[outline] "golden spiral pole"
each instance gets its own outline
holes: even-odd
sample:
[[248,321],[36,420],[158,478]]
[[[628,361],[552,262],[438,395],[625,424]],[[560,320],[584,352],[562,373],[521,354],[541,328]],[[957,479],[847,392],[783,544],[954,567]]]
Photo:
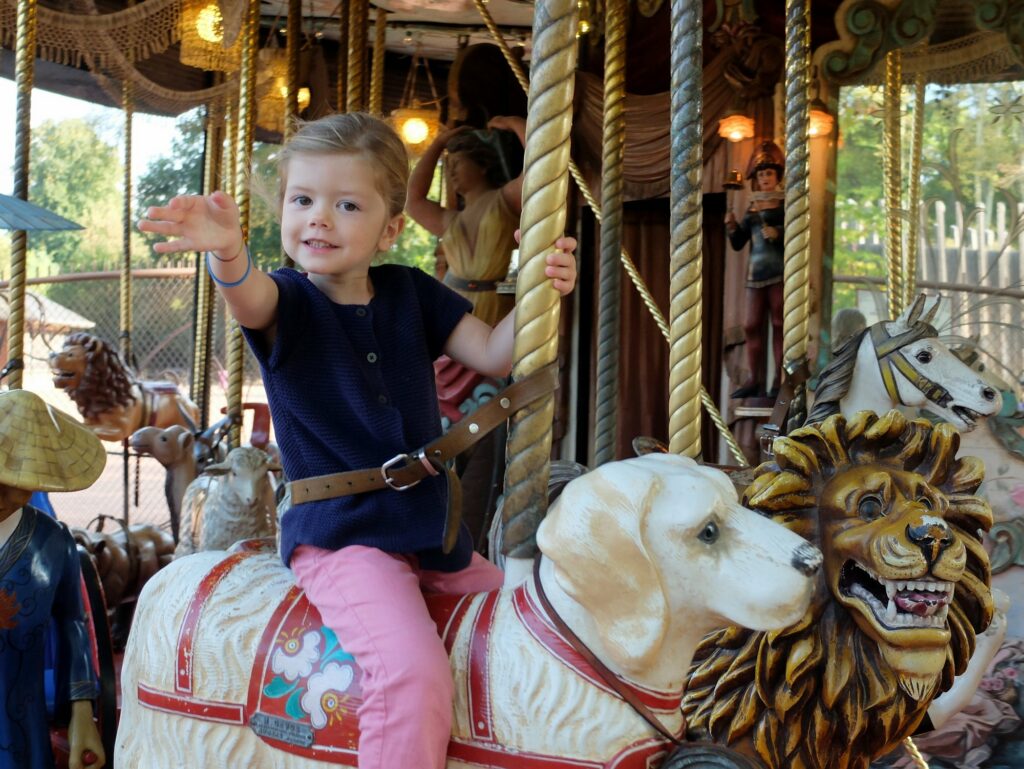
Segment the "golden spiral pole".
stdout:
[[[809,119],[810,15],[809,0],[786,0],[786,140],[783,313],[783,366],[791,377],[807,359],[809,315],[809,264],[810,242],[809,177]],[[786,432],[803,425],[807,414],[805,385],[795,383],[789,414]]]
[[[13,169],[13,196],[28,201],[31,131],[30,120],[37,27],[37,5],[35,0],[19,0],[17,8],[17,31],[15,75],[17,99],[16,106],[15,150]],[[7,383],[12,390],[22,387],[24,327],[28,235],[26,231],[13,231],[12,235],[11,272],[8,299],[9,306],[8,323],[8,360],[4,367],[8,372]]]
[[887,228],[886,233],[886,254],[888,267],[887,288],[890,317],[895,318],[902,312],[903,283],[902,264],[902,227],[899,210],[901,205],[901,149],[900,120],[902,69],[902,52],[898,48],[887,53],[885,61],[883,150],[884,156],[884,180]]
[[[235,196],[239,209],[240,222],[244,238],[248,238],[251,202],[250,187],[248,170],[251,163],[254,127],[255,85],[259,20],[259,0],[249,0],[244,30],[241,64],[238,115],[237,119]],[[244,374],[244,341],[238,323],[232,319],[229,324],[228,337],[228,386],[227,401],[228,415],[232,420],[230,431],[230,447],[240,446],[242,415],[242,393]]]
[[285,142],[294,131],[296,122],[299,116],[299,103],[298,98],[300,70],[300,46],[302,34],[302,0],[288,0],[286,24],[286,36],[287,88],[283,129],[284,138]]
[[132,361],[131,333],[133,328],[132,311],[131,241],[133,216],[132,207],[132,168],[131,159],[133,135],[133,107],[131,83],[126,80],[123,84],[124,137],[123,158],[123,229],[122,258],[119,285],[120,352],[125,362],[131,365]]
[[[564,228],[576,55],[577,0],[551,0],[535,6],[533,28],[533,77],[530,86],[524,165],[521,257],[516,294],[513,377],[518,380],[557,361],[560,296],[545,274],[546,256]],[[536,553],[535,531],[546,511],[554,404],[553,393],[516,412],[511,419],[507,448],[503,515],[505,555],[531,559]]]
[[385,66],[386,35],[387,31],[386,12],[379,6],[376,10],[375,23],[375,38],[373,50],[370,87],[369,106],[368,111],[372,114],[379,116],[383,114],[383,94],[384,88]]
[[917,261],[919,244],[920,210],[921,189],[920,185],[925,105],[925,74],[922,72],[915,75],[915,97],[913,117],[913,132],[911,154],[910,177],[908,181],[908,209],[910,214],[904,270],[903,303],[904,309],[912,304],[916,293]]
[[364,77],[366,54],[366,46],[368,11],[368,0],[349,0],[348,58],[347,67],[347,111],[355,112],[364,111]]
[[601,246],[599,284],[597,361],[596,367],[597,393],[595,432],[594,465],[599,465],[615,459],[616,452],[620,330],[621,285],[619,264],[622,247],[623,169],[623,152],[625,140],[625,61],[626,0],[607,0],[605,11],[605,55],[601,216]]
[[222,155],[221,163],[222,171],[221,175],[223,191],[234,197],[237,166],[236,157],[238,106],[237,102],[239,94],[235,93],[232,97],[228,99],[225,107]]
[[349,0],[339,0],[339,35],[337,61],[336,102],[336,112],[343,113],[347,111],[348,51],[348,34]]
[[[665,339],[669,341],[670,333],[668,324],[627,251],[624,247],[621,251],[621,261],[626,272]],[[475,5],[496,44],[498,45],[518,82],[525,91],[529,91],[529,83],[518,59],[513,55],[504,38],[490,14],[483,0],[474,0]],[[750,465],[713,400],[701,385],[700,396],[704,408],[726,442],[733,457],[740,466],[749,467]],[[597,203],[575,162],[570,157],[569,170],[577,186],[598,222],[601,223],[600,207]]]
[[[209,375],[210,349],[215,291],[212,281],[204,267],[203,258],[201,254],[197,260],[196,280],[197,278],[193,367],[191,390],[192,399],[199,407],[199,427],[204,430],[209,424],[209,398],[210,390]],[[225,130],[223,110],[208,106],[205,130],[205,156],[203,190],[206,195],[218,189],[221,171],[223,138]]]
[[701,418],[700,401],[701,377],[702,287],[702,5],[688,0],[673,0],[671,8],[671,179],[669,397],[669,442],[671,451],[695,458],[701,455]]

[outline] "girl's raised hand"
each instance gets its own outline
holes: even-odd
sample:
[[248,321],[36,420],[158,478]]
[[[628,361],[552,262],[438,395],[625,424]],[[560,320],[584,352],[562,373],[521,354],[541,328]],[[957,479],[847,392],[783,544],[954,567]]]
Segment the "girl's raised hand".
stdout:
[[158,206],[147,208],[146,217],[139,224],[139,230],[167,236],[169,240],[156,243],[153,248],[157,253],[198,252],[210,251],[220,258],[226,260],[232,259],[240,253],[244,245],[241,231],[238,207],[229,195],[219,191],[207,196],[191,195],[174,197],[166,206]]
[[576,262],[573,252],[577,246],[577,241],[569,236],[563,236],[555,241],[555,250],[547,255],[546,262],[545,275],[552,280],[552,285],[563,296],[570,294],[575,287],[577,275]]

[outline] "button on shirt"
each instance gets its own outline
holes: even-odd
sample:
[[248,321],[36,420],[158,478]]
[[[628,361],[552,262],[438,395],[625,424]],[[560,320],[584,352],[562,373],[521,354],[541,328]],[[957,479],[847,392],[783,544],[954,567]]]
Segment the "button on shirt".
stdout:
[[[289,480],[378,466],[395,455],[417,449],[442,434],[432,361],[441,354],[449,336],[472,304],[422,271],[396,265],[382,265],[369,269],[375,296],[368,305],[335,305],[302,274],[286,268],[270,274],[280,290],[274,347],[266,349],[263,333],[242,329],[261,367],[284,467]],[[396,553],[416,553],[424,569],[458,570],[468,564],[473,545],[465,532],[453,553],[440,554],[447,500],[446,480],[440,476],[429,478],[405,492],[382,490],[295,505],[283,518],[281,552],[286,564],[295,546],[303,543],[332,550],[357,543]]]

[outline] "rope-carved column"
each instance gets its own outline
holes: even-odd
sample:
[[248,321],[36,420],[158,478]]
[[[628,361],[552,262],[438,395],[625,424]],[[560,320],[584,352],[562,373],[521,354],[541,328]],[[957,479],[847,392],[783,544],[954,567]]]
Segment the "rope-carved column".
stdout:
[[886,55],[885,64],[883,139],[885,201],[886,205],[886,230],[887,288],[890,317],[896,318],[902,311],[903,284],[902,263],[902,225],[899,211],[901,204],[901,135],[900,120],[902,69],[902,51],[896,48]]
[[385,68],[386,35],[387,29],[386,12],[380,7],[376,8],[375,26],[375,39],[373,49],[368,112],[378,116],[383,114],[383,99]]
[[356,112],[364,110],[364,81],[368,11],[368,0],[349,0],[348,58],[347,67],[347,111]]
[[[626,272],[665,339],[668,343],[670,336],[668,324],[626,249],[621,249],[621,261]],[[528,92],[529,88],[528,80],[520,62],[513,54],[490,14],[483,0],[474,0],[475,5],[493,39],[498,46],[522,89]],[[714,402],[705,389],[701,385],[700,394],[702,404],[728,446],[731,454],[740,466],[749,468],[749,463]],[[600,207],[595,199],[575,162],[570,157],[569,170],[580,192],[583,196],[598,222],[601,223]]]
[[131,241],[133,220],[132,203],[132,170],[131,161],[133,134],[133,112],[132,89],[130,82],[124,81],[123,88],[124,134],[123,161],[123,233],[122,257],[119,286],[120,352],[125,362],[131,365],[132,361],[131,333],[133,328],[132,311]]
[[[247,241],[250,219],[251,199],[248,172],[251,162],[254,129],[255,85],[259,16],[259,0],[249,0],[243,35],[239,98],[235,151],[236,163],[235,196],[238,207],[243,236]],[[230,432],[230,446],[235,447],[240,446],[242,415],[242,391],[244,375],[244,342],[239,325],[232,319],[229,324],[228,337],[228,385],[227,402],[228,414],[232,421]]]
[[336,104],[336,112],[343,113],[347,111],[348,67],[348,60],[349,0],[339,0],[339,35],[337,61]]
[[[810,15],[809,0],[786,0],[786,137],[783,330],[783,365],[788,375],[793,376],[806,361],[808,344],[809,302],[810,213],[809,204],[809,123]],[[807,415],[805,383],[795,382],[786,426],[786,433],[803,424]]]
[[[524,165],[522,230],[520,272],[517,280],[513,377],[518,380],[556,361],[560,296],[545,274],[546,256],[564,228],[576,52],[577,0],[553,0],[535,6],[533,36],[533,74],[529,95],[529,111]],[[510,425],[504,490],[504,554],[527,559],[536,555],[535,531],[547,508],[547,493],[555,394],[550,394],[513,414]]]
[[671,124],[670,343],[669,366],[669,438],[671,451],[696,458],[701,454],[701,416],[700,405],[701,373],[702,283],[702,6],[689,0],[673,0],[671,8],[671,91],[672,109]]
[[[16,75],[16,108],[15,149],[13,169],[13,195],[23,200],[28,200],[31,128],[30,121],[37,27],[37,5],[35,0],[19,0],[17,10]],[[7,382],[13,390],[22,387],[24,324],[28,236],[26,231],[13,231],[12,236],[11,275],[8,300],[9,306],[7,335],[8,341],[8,361],[4,367],[8,374]]]
[[286,141],[294,131],[296,122],[299,116],[299,102],[298,98],[300,63],[300,45],[302,34],[302,0],[288,0],[286,26],[287,91],[286,96],[283,134]]
[[601,218],[601,245],[598,314],[597,371],[597,391],[594,465],[600,465],[615,458],[617,432],[616,427],[618,394],[621,287],[619,263],[622,246],[623,167],[623,152],[625,140],[625,60],[626,0],[607,0],[606,11]]
[[921,188],[920,184],[925,107],[925,74],[922,72],[915,75],[915,96],[913,116],[913,130],[910,174],[908,192],[908,209],[910,214],[904,271],[903,308],[911,306],[914,300],[916,291],[917,263],[919,244]]
[[[199,428],[204,429],[209,425],[209,398],[210,388],[209,375],[210,351],[214,301],[214,290],[212,281],[204,267],[201,255],[197,260],[195,325],[191,397],[199,409]],[[209,194],[219,188],[222,164],[222,148],[225,129],[223,108],[207,107],[205,138],[205,157],[203,187],[204,194]]]

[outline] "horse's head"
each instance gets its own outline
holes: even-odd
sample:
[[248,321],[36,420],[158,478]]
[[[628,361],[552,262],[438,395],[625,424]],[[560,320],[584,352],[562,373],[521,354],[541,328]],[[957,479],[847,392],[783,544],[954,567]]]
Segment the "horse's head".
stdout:
[[848,417],[863,409],[882,413],[899,406],[928,411],[962,431],[969,431],[982,419],[997,414],[1002,403],[998,391],[976,371],[966,364],[938,338],[938,333],[931,323],[938,306],[937,300],[925,311],[926,296],[920,294],[914,304],[893,321],[881,321],[855,334],[837,351],[834,359],[822,372],[808,423],[819,423],[830,415],[841,412]]
[[925,297],[922,293],[909,308],[894,321],[878,323],[871,327],[870,333],[883,383],[894,405],[926,409],[964,432],[973,429],[979,419],[996,415],[1001,405],[998,391],[940,341],[931,323],[938,306],[938,300],[925,312]]

